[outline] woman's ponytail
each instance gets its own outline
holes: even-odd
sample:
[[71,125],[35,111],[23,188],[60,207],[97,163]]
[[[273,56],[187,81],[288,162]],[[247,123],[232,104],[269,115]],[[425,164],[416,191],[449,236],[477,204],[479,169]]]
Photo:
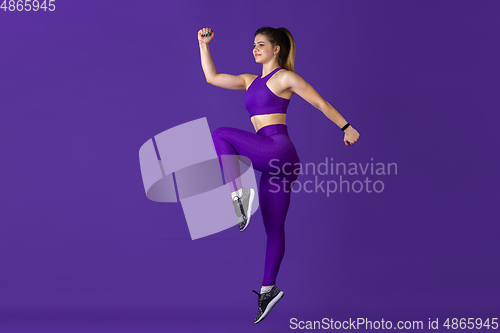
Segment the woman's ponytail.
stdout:
[[276,30],[280,30],[280,31],[285,34],[289,41],[289,47],[288,52],[283,52],[289,54],[283,54],[281,67],[286,69],[290,71],[294,71],[295,54],[296,50],[295,43],[293,38],[291,34],[286,28],[282,27],[281,27]]

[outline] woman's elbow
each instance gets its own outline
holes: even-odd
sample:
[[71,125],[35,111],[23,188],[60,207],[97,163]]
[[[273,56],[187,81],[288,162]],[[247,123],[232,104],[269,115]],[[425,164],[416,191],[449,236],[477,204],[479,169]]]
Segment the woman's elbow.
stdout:
[[314,102],[316,103],[313,103],[313,106],[323,112],[327,107],[328,106],[328,102],[326,100],[322,99],[321,99]]
[[215,76],[208,76],[210,77],[206,77],[206,82],[212,85],[215,85]]

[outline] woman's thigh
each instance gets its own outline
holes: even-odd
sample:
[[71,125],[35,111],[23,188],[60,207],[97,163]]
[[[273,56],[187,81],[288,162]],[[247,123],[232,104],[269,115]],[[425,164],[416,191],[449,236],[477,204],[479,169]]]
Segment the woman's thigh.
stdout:
[[273,135],[269,137],[265,137],[254,133],[239,129],[227,127],[220,127],[212,133],[214,141],[220,140],[225,141],[233,147],[237,155],[248,157],[251,161],[254,169],[263,172],[281,172],[277,169],[281,169],[285,163],[289,165],[298,162],[298,157],[295,148],[287,136],[283,135]]

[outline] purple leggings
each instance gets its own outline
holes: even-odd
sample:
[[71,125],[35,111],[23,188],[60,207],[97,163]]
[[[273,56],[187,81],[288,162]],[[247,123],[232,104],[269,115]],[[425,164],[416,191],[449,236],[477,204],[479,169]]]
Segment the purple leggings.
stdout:
[[259,188],[259,203],[267,236],[265,271],[262,286],[268,286],[275,285],[276,277],[285,251],[285,240],[284,223],[289,206],[292,186],[298,176],[300,168],[300,161],[295,148],[288,135],[286,124],[274,124],[260,128],[256,134],[240,129],[225,127],[218,128],[212,134],[214,144],[222,170],[228,182],[231,181],[230,186],[232,192],[241,188],[238,158],[221,160],[221,155],[240,155],[241,160],[248,165],[243,156],[251,160],[253,168],[262,172]]

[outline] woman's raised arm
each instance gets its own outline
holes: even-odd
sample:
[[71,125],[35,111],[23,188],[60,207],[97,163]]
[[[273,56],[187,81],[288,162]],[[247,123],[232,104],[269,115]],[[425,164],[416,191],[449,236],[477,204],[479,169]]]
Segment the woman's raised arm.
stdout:
[[246,90],[246,78],[249,74],[234,75],[219,73],[218,74],[210,54],[208,44],[214,36],[214,32],[209,28],[203,28],[198,31],[198,37],[200,49],[200,53],[202,66],[207,82],[215,86],[227,89],[236,90]]

